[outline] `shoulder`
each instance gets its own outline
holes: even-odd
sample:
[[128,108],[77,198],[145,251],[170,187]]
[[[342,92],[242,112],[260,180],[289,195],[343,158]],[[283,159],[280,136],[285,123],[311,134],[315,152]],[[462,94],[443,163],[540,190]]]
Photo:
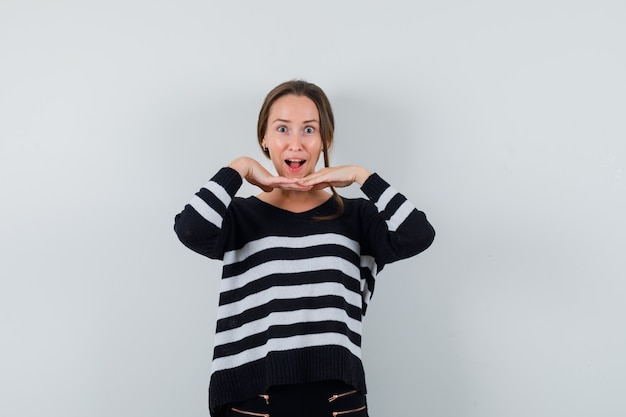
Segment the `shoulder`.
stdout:
[[253,196],[244,197],[236,196],[233,199],[231,204],[229,208],[232,211],[248,211],[257,212],[264,204],[257,198]]
[[345,197],[341,196],[344,207],[344,212],[341,218],[344,221],[360,221],[371,216],[376,215],[377,211],[376,207],[373,201],[363,197]]

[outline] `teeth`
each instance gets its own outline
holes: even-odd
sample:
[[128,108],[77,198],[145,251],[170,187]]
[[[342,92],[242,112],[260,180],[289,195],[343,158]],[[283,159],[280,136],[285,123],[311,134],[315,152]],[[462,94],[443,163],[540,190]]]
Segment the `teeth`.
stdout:
[[285,161],[287,165],[294,169],[302,166],[306,161],[307,160],[299,159],[286,159]]

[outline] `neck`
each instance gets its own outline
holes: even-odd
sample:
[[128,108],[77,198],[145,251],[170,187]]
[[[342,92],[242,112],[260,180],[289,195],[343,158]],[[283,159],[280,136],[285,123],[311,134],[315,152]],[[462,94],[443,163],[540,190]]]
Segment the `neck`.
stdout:
[[322,204],[330,198],[331,194],[323,190],[301,191],[293,191],[287,190],[275,189],[270,192],[262,193],[256,197],[261,200],[280,208],[294,212],[301,212],[310,210]]

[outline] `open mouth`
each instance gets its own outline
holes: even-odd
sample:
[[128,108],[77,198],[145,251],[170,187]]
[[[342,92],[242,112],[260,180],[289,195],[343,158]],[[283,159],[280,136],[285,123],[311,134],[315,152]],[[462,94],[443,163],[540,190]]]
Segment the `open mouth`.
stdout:
[[297,159],[288,159],[284,162],[292,169],[297,169],[301,167],[306,161],[307,160]]

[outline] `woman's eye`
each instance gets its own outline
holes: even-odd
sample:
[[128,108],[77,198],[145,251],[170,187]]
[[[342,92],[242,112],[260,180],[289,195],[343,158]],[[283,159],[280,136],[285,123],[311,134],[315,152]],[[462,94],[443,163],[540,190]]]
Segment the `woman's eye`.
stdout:
[[316,130],[312,127],[306,127],[304,130],[305,133],[310,134],[314,133],[315,131]]
[[279,133],[283,133],[287,132],[287,128],[284,126],[279,126],[277,129],[277,130]]

